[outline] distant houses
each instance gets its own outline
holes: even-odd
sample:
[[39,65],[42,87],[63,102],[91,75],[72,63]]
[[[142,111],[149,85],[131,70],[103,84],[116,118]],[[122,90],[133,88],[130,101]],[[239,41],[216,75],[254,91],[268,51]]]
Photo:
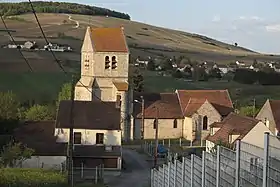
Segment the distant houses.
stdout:
[[40,48],[35,41],[15,41],[15,43],[11,43],[3,47],[5,48],[14,49],[18,49],[35,50],[43,50],[47,51],[64,52],[68,52],[72,51],[72,50],[71,46],[67,45],[63,45],[54,43],[50,43],[46,45],[43,46],[43,48]]
[[12,44],[8,44],[8,46],[6,47],[10,48],[25,49],[33,49],[37,48],[36,42],[34,41],[17,41],[17,43],[16,41],[14,45],[14,43]]

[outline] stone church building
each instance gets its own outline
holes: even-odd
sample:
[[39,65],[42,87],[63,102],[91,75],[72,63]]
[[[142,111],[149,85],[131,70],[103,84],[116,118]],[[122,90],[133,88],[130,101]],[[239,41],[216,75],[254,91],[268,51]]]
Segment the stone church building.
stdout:
[[[124,33],[123,28],[92,28],[88,27],[84,39],[81,51],[81,76],[80,80],[75,87],[75,100],[92,101],[112,102],[116,102],[116,106],[120,108],[121,114],[121,121],[122,137],[126,138],[130,135],[129,121],[129,117],[131,113],[129,107],[129,100],[132,99],[132,92],[130,92],[129,80],[129,51]],[[108,111],[111,109],[108,105]]]

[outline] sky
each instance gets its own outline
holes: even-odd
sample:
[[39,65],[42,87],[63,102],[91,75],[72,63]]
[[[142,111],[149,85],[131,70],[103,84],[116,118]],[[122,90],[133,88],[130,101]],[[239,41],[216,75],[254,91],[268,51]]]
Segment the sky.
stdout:
[[[80,0],[78,3],[103,7],[127,13],[130,15],[132,20],[142,22],[153,25],[176,29],[208,36],[231,44],[238,43],[238,45],[252,49],[259,52],[280,54],[280,0],[195,0]],[[78,2],[73,0],[63,0],[66,2]]]

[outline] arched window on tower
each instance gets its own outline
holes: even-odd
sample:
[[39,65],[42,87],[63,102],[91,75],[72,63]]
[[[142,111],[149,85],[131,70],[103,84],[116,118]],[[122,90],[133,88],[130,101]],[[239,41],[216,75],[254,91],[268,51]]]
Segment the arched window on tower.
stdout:
[[207,130],[208,126],[208,118],[209,117],[205,116],[203,118],[203,130]]
[[109,56],[106,56],[105,59],[105,69],[109,69],[110,67],[110,60]]
[[117,69],[117,63],[116,56],[113,56],[112,59],[112,69]]

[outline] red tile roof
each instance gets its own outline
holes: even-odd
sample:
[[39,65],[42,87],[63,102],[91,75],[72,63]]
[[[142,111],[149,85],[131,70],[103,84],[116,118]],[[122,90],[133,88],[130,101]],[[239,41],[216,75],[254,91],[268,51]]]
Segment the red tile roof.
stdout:
[[230,98],[229,94],[227,90],[177,90],[178,95],[181,107],[181,110],[184,111],[184,115],[189,116],[191,115],[204,104],[206,100],[213,105],[216,109],[222,116],[226,116],[228,114],[233,111],[233,105]]
[[279,131],[280,129],[280,100],[268,100],[271,108],[273,117],[276,125],[277,130]]
[[[144,114],[145,118],[156,118],[158,115],[158,118],[163,119],[174,119],[183,118],[183,116],[180,107],[179,101],[176,93],[135,93],[134,96],[134,100],[142,101],[141,100],[140,98],[141,94],[144,98],[145,104],[145,110]],[[137,118],[141,118],[141,104],[139,103],[135,103],[134,106],[134,116]]]
[[229,135],[239,135],[238,139],[241,139],[245,137],[260,121],[254,118],[243,116],[239,115],[235,113],[230,113],[222,122],[223,124],[219,130],[213,135],[207,137],[206,139],[212,142],[216,142],[221,141],[225,143],[229,143]]
[[91,35],[93,43],[94,50],[97,52],[119,52],[128,53],[129,51],[127,45],[125,36],[122,28],[91,28]]

